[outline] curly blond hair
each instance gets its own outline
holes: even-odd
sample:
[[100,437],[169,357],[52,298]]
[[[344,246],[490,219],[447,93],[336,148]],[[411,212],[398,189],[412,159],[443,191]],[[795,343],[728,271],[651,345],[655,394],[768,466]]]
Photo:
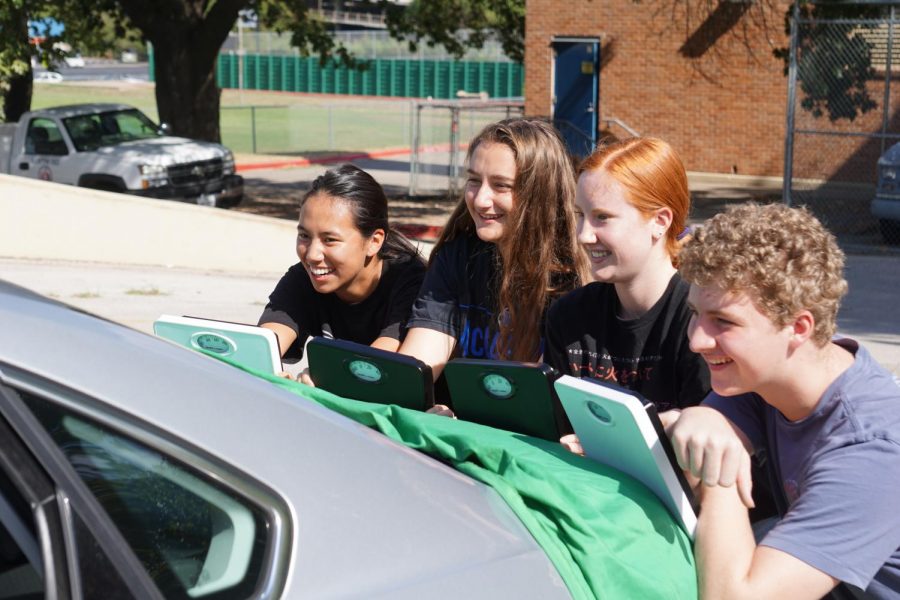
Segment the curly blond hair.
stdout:
[[701,286],[714,286],[727,291],[747,293],[759,310],[778,326],[787,326],[801,310],[808,310],[816,320],[813,339],[820,347],[829,342],[836,329],[836,318],[841,300],[847,291],[847,283],[843,276],[844,256],[832,234],[805,208],[791,208],[781,204],[761,205],[751,203],[732,207],[708,220],[682,250],[679,257],[681,276],[689,282]]

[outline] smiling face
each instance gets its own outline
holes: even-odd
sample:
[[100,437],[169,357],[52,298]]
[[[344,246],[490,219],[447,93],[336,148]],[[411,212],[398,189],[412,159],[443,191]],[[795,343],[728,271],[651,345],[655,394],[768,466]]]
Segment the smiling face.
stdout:
[[671,262],[660,240],[669,222],[656,216],[647,217],[635,208],[628,200],[624,189],[614,177],[602,169],[582,173],[578,181],[575,203],[578,240],[588,253],[592,276],[597,281],[616,283],[627,283],[642,273],[652,256],[659,255],[670,266]]
[[377,256],[384,238],[384,230],[378,229],[368,238],[362,235],[355,225],[352,213],[348,205],[343,201],[324,194],[317,194],[307,199],[301,207],[298,228],[297,253],[316,291],[320,293],[335,293],[343,302],[354,303],[363,300],[374,290],[380,276],[381,264]]
[[513,188],[516,172],[515,156],[512,150],[504,144],[488,142],[481,142],[470,156],[465,192],[465,202],[476,228],[476,233],[481,240],[494,243],[498,242],[505,232],[508,214],[512,211],[514,203]]
[[754,391],[766,398],[776,387],[781,371],[790,355],[793,330],[791,326],[778,326],[758,309],[745,292],[728,292],[716,287],[691,285],[687,301],[693,313],[689,324],[688,333],[691,350],[701,355],[709,366],[712,387],[719,395],[730,396]]

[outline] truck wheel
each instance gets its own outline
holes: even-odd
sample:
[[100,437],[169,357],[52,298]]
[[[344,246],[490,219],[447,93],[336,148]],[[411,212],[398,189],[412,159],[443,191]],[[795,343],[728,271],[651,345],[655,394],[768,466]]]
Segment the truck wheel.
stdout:
[[236,206],[242,202],[243,196],[224,200],[220,200],[217,206],[225,209],[232,208]]
[[881,233],[885,243],[892,245],[900,245],[900,221],[895,221],[887,219],[879,219],[879,222]]
[[97,182],[82,186],[89,189],[93,189],[103,191],[116,192],[118,193],[123,191],[121,188],[111,183]]

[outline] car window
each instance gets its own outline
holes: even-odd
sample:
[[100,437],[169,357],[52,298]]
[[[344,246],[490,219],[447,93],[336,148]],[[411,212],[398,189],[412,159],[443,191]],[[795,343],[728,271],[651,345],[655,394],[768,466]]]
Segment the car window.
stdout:
[[117,431],[29,394],[23,394],[23,398],[113,521],[163,595],[169,598],[244,598],[252,593],[261,574],[267,535],[265,515],[261,508],[214,482],[198,471]]
[[0,469],[0,599],[35,597],[44,598],[44,583],[42,559],[34,520],[27,502],[18,491],[5,473]]
[[68,150],[59,128],[54,120],[40,117],[31,120],[28,126],[25,143],[25,151],[28,154],[47,155],[64,155],[68,154]]

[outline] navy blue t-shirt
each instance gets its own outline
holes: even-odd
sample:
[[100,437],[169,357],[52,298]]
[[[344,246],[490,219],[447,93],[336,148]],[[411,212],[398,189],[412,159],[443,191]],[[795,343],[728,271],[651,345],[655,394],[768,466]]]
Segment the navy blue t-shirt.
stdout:
[[496,314],[496,297],[499,284],[500,260],[495,245],[483,241],[473,235],[454,239],[446,244],[439,250],[427,272],[407,325],[408,328],[420,327],[438,331],[457,339],[457,355],[467,358],[488,359],[499,359],[497,351],[499,324]]

